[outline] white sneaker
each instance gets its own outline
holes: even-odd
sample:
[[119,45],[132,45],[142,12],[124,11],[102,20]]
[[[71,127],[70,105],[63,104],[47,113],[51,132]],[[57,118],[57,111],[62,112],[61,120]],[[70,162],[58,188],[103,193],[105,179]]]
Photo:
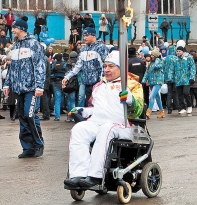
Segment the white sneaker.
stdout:
[[179,114],[183,114],[187,112],[185,111],[187,110],[183,109],[179,112]]
[[187,114],[191,114],[192,112],[192,107],[188,107]]

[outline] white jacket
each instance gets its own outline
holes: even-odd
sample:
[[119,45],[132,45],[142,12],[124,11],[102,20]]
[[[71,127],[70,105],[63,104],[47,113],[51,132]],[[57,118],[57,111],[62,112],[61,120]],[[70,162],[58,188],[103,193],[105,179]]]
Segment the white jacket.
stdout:
[[103,20],[100,19],[99,22],[100,25],[99,30],[100,31],[106,32],[107,31],[107,27],[108,21],[106,18]]

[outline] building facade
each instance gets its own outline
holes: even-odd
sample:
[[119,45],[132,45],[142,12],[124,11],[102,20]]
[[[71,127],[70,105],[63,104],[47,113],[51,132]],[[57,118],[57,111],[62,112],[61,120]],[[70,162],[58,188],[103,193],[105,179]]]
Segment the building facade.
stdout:
[[[69,8],[78,8],[81,14],[81,15],[85,16],[85,13],[90,13],[95,22],[97,33],[99,29],[99,18],[102,13],[108,14],[110,11],[110,15],[115,15],[116,11],[118,8],[118,0],[49,0],[0,0],[1,8],[3,15],[9,7],[13,9],[15,13],[20,13],[28,16],[29,32],[33,32],[34,28],[35,18],[34,14],[35,10],[39,10],[42,14],[47,13],[47,26],[49,30],[50,37],[52,37],[58,40],[68,40],[70,35],[70,27],[71,29],[70,21],[67,16],[65,16],[61,9],[61,5],[65,5]],[[197,39],[197,33],[195,32],[197,23],[195,16],[197,9],[197,3],[190,5],[190,0],[158,0],[158,11],[154,14],[158,16],[158,26],[160,25],[164,18],[166,18],[167,22],[171,22],[172,28],[168,33],[168,39],[170,40],[173,35],[173,40],[177,40],[181,38],[186,39],[186,34],[191,31],[190,35],[190,39]],[[134,14],[133,18],[136,22],[137,35],[136,39],[139,40],[145,35],[150,38],[151,33],[150,32],[148,24],[148,14],[150,14],[149,7],[149,0],[131,0],[131,6],[134,10]],[[113,37],[114,41],[118,39],[118,24],[116,23],[114,27]],[[128,37],[130,41],[133,34],[133,26],[131,25],[128,30]],[[157,28],[159,29],[155,31],[161,34],[161,29]],[[110,38],[107,36],[107,40]]]

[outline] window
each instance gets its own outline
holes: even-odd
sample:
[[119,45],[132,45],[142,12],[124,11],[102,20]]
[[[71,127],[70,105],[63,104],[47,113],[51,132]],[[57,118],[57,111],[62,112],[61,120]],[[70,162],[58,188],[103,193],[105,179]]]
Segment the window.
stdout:
[[9,0],[2,0],[2,6],[5,10],[6,9],[9,7]]
[[101,0],[101,11],[107,11],[108,10],[107,5],[107,1],[105,0]]
[[116,11],[116,2],[113,1],[115,0],[108,0],[109,4],[108,2],[109,7],[108,5],[109,11],[114,12]]
[[28,10],[26,9],[34,10],[38,9],[43,10],[53,10],[53,4],[56,5],[60,4],[64,1],[62,0],[2,0],[2,5],[4,9],[7,9],[9,7],[15,9]]
[[[161,14],[171,14],[178,15],[182,14],[181,7],[182,0],[158,0],[158,12],[156,13]],[[147,2],[147,13],[149,13],[149,11],[148,4],[149,0],[145,1]]]
[[88,10],[87,4],[87,0],[84,0],[84,10]]
[[175,8],[175,14],[181,14],[181,7],[180,0],[175,0],[175,6],[176,10]]
[[80,0],[79,3],[79,10],[82,11],[87,11],[88,9],[87,0]]
[[[46,0],[46,4],[44,5],[46,10],[53,10],[53,0]],[[37,1],[39,2],[40,0]],[[57,2],[56,3],[57,5]]]
[[99,0],[94,0],[94,11],[99,11]]
[[17,4],[17,0],[13,0],[10,7],[16,9],[18,5]]
[[44,8],[44,0],[39,0],[38,3],[38,9],[39,9],[43,10]]
[[[27,0],[19,0],[18,3],[20,9],[23,10],[27,10]],[[15,1],[12,1],[12,8],[16,8],[17,6],[17,2],[15,5]],[[14,4],[14,5],[13,6],[13,4]]]
[[168,14],[169,13],[168,10],[168,0],[164,0],[166,1],[163,1],[163,14]]
[[36,1],[34,0],[29,0],[29,9],[32,10],[36,10]]
[[94,11],[112,11],[112,12],[116,11],[116,6],[117,0],[93,0],[94,6]]

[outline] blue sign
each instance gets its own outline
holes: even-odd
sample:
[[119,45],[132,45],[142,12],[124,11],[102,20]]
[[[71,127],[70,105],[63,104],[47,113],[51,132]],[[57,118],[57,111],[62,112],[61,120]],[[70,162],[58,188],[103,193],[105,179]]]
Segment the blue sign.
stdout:
[[158,0],[148,0],[148,6],[150,13],[157,13],[158,9]]

